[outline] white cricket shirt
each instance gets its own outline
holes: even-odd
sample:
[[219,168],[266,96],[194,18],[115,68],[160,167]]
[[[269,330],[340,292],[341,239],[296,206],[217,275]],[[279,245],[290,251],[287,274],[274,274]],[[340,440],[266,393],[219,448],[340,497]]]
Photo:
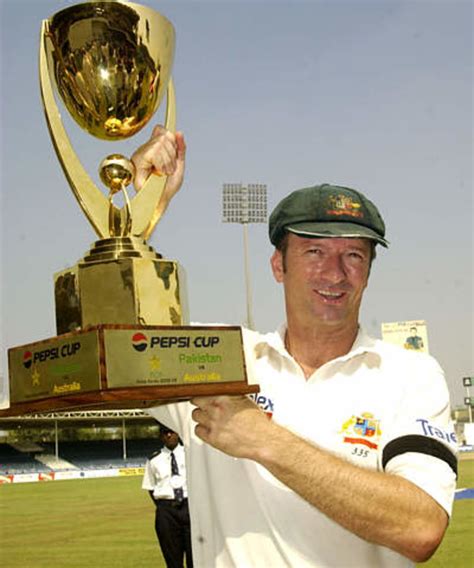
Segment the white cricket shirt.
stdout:
[[[262,335],[248,331],[244,332],[245,352],[251,374],[260,385],[260,393],[253,396],[257,404],[279,424],[322,447],[361,466],[397,474],[418,485],[450,513],[455,489],[456,441],[450,420],[449,395],[442,370],[432,357],[400,348],[369,337],[361,331],[349,353],[322,366],[306,381],[301,369],[284,347],[284,327],[279,332]],[[205,444],[195,436],[190,403],[182,402],[150,409],[152,415],[181,435],[186,452],[194,563],[197,568],[310,568],[318,567],[397,568],[413,566],[412,562],[389,549],[366,542],[335,523],[280,482],[263,467],[249,460],[233,458]]]

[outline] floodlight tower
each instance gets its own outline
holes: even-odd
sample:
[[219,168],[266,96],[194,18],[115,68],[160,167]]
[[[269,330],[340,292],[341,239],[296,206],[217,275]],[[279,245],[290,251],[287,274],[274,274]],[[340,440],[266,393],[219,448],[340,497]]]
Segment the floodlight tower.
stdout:
[[245,186],[240,183],[225,183],[223,186],[223,216],[222,221],[226,223],[242,223],[243,231],[244,259],[244,267],[246,291],[247,317],[246,325],[250,329],[254,329],[254,324],[252,312],[252,302],[250,280],[250,275],[248,253],[248,232],[247,225],[250,223],[265,223],[267,219],[267,186],[264,184],[248,184]]
[[467,395],[464,399],[466,405],[468,409],[469,418],[469,422],[472,423],[473,422],[472,411],[472,404],[473,400],[470,395],[470,387],[474,385],[474,377],[463,377],[463,384],[466,388],[466,395]]

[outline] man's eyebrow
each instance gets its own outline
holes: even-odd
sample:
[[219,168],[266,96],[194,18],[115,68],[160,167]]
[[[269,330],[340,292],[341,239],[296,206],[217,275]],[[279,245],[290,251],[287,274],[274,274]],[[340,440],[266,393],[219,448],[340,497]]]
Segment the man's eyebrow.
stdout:
[[350,248],[352,250],[356,250],[364,252],[370,252],[370,244],[369,244],[365,246],[363,244],[351,243],[351,245],[347,248]]
[[370,249],[365,247],[355,245],[348,248],[351,250],[354,250],[362,252],[370,252]]

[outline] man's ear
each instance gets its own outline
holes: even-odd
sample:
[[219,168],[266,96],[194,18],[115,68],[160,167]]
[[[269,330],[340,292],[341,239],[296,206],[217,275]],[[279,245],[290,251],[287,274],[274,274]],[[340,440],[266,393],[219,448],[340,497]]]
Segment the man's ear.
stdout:
[[273,274],[276,281],[279,283],[283,282],[284,271],[283,266],[283,256],[281,251],[276,248],[270,260]]

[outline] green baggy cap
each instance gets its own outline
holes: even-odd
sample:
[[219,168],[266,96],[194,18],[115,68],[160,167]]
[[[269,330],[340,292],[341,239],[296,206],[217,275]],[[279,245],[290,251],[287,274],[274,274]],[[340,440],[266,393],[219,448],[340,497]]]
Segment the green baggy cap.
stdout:
[[389,243],[385,238],[385,224],[376,206],[359,191],[346,187],[327,184],[323,184],[296,190],[285,198],[276,206],[271,214],[269,222],[269,237],[273,245],[278,246],[286,231],[305,237],[321,237],[368,238],[388,248]]

